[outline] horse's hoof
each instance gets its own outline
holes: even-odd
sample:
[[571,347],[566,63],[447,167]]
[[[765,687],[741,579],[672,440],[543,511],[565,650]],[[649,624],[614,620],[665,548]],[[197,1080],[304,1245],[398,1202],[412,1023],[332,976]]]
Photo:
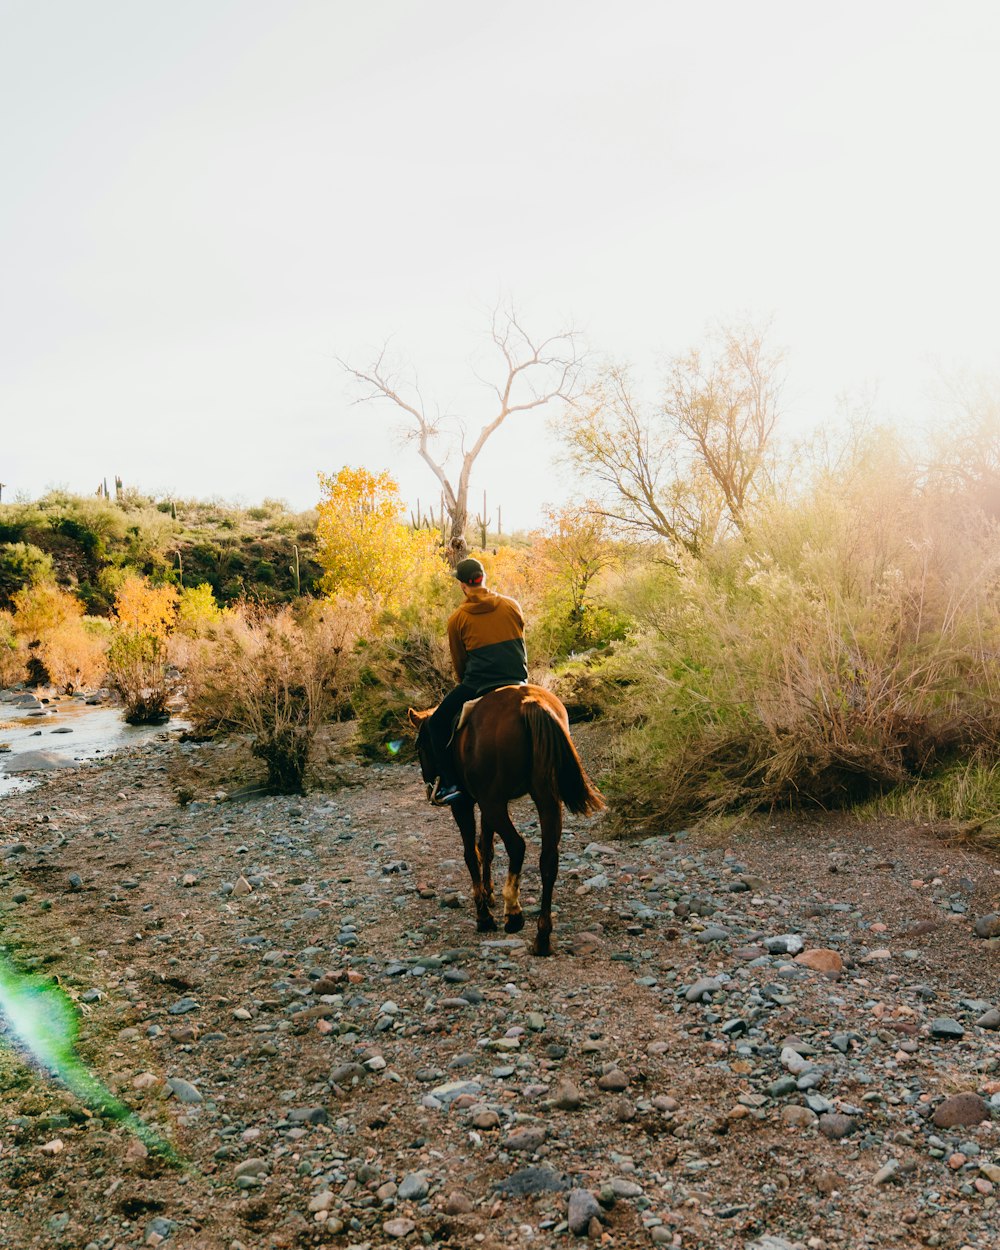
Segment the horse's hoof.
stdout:
[[530,948],[532,955],[540,957],[548,957],[552,955],[552,948],[548,941],[542,942],[537,939]]
[[525,922],[523,911],[506,916],[504,924],[504,928],[507,933],[516,933],[523,929]]
[[481,932],[491,932],[496,931],[498,927],[496,922],[491,915],[477,919],[477,930]]

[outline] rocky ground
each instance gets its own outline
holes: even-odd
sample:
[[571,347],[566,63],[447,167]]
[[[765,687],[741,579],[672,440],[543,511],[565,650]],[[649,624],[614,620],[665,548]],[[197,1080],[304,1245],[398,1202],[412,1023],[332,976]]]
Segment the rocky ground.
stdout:
[[[203,795],[219,749],[165,739],[130,755],[45,777],[40,788],[0,803],[0,941],[11,963],[57,977],[82,1012],[78,1051],[90,1068],[176,1150],[179,1164],[161,1158],[115,1120],[88,1111],[10,1046],[0,1052],[0,1246],[213,1248],[570,1245],[580,1236],[607,1246],[734,1247],[995,1247],[1000,1239],[1000,937],[1000,859],[913,828],[862,827],[842,818],[788,823],[762,817],[724,839],[674,830],[633,844],[602,840],[600,823],[569,821],[557,894],[556,956],[532,959],[527,940],[476,932],[458,838],[448,814],[427,807],[415,768],[354,769],[351,788],[299,798],[176,801],[178,790]],[[524,900],[537,888],[537,848],[529,848]],[[531,808],[518,821],[531,834]]]

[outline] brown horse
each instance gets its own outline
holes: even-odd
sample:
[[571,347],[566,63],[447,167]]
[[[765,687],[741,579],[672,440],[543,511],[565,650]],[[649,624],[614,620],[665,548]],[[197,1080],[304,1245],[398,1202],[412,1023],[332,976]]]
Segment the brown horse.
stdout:
[[[537,934],[532,953],[550,955],[552,895],[557,874],[564,802],[573,813],[590,814],[605,806],[586,774],[570,737],[566,709],[558,698],[538,685],[508,686],[489,693],[477,701],[456,735],[452,748],[463,797],[450,808],[462,834],[465,860],[471,876],[479,931],[491,931],[497,928],[490,909],[493,903],[492,866],[495,833],[503,840],[509,859],[508,875],[503,889],[504,927],[508,933],[518,932],[525,925],[520,900],[520,878],[527,844],[510,819],[507,803],[529,793],[539,812],[541,838],[540,870],[542,885]],[[424,781],[430,786],[437,776],[426,723],[431,711],[409,711],[409,718],[418,731],[417,746]],[[475,806],[480,807],[481,829],[477,850]]]

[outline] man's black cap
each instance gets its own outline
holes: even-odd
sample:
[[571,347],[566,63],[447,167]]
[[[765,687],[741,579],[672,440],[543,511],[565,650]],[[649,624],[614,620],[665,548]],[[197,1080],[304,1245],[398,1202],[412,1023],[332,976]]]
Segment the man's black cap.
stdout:
[[456,566],[454,576],[461,582],[468,585],[478,585],[482,584],[485,574],[484,566],[477,560],[473,558],[466,558]]

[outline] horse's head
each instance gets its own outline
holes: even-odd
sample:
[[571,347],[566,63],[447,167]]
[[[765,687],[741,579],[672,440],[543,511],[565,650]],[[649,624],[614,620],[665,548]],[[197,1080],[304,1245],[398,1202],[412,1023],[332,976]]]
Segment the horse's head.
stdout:
[[436,779],[437,771],[427,723],[434,709],[419,712],[410,707],[408,711],[408,719],[416,731],[416,746],[421,769],[422,777],[428,787],[432,786]]

